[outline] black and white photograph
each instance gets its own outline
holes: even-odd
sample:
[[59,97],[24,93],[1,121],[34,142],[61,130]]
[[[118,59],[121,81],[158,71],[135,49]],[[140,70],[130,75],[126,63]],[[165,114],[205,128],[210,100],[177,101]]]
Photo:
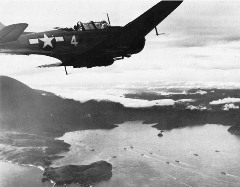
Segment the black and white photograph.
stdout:
[[240,0],[234,0],[19,0],[0,0],[0,187],[176,187],[240,187]]

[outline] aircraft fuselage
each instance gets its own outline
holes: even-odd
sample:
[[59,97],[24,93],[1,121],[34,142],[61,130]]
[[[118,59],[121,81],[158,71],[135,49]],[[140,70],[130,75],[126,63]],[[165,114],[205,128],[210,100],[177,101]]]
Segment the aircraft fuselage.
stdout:
[[[109,28],[102,30],[76,31],[69,31],[61,29],[37,33],[24,34],[19,37],[17,41],[0,44],[0,53],[6,53],[24,55],[36,54],[50,56],[58,59],[62,61],[64,66],[91,67],[91,63],[84,63],[84,55],[99,45],[108,38],[109,42],[96,51],[96,53],[91,55],[97,56],[101,59],[105,56],[110,59],[127,56],[132,54],[139,53],[144,47],[145,43],[145,39],[141,38],[140,42],[136,43],[135,41],[128,43],[120,41],[122,40],[115,41],[114,38],[120,36],[121,34],[122,27],[109,27]],[[89,55],[87,59],[89,62]],[[137,44],[142,43],[139,45]]]

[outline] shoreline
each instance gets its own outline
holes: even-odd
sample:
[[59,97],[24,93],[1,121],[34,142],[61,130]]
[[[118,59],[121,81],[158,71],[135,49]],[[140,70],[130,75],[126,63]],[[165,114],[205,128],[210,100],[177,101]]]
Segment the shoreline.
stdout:
[[[15,163],[11,161],[6,160],[4,161],[5,160],[0,160],[0,163],[7,163],[12,165],[21,167],[25,168],[29,168],[30,169],[31,168],[38,169],[42,171],[44,171],[44,168],[40,166],[37,166],[29,164],[30,165],[25,164],[21,164]],[[54,181],[50,180],[49,182],[55,186],[56,183]],[[43,182],[41,181],[40,181],[41,183]]]
[[[147,136],[146,132],[143,131],[139,132],[134,131],[140,128],[141,130],[147,129],[154,133],[150,136],[155,140],[154,143],[157,140],[161,142],[161,141],[162,140],[155,136],[157,136],[157,129],[153,128],[152,127],[153,124],[137,124],[141,121],[127,121],[129,122],[125,122],[127,126],[126,128],[124,124],[118,126],[120,127],[118,128],[117,128],[112,131],[96,130],[98,131],[86,130],[90,132],[82,132],[83,134],[80,133],[77,138],[77,132],[79,131],[70,132],[70,133],[74,133],[75,132],[76,134],[75,138],[69,142],[67,140],[66,142],[70,143],[72,148],[73,144],[71,143],[81,139],[82,135],[90,133],[90,135],[90,136],[83,137],[88,141],[84,141],[83,143],[88,145],[90,142],[90,146],[95,144],[95,143],[91,141],[95,138],[91,136],[92,135],[96,135],[95,139],[96,138],[100,140],[101,136],[104,137],[104,135],[115,133],[113,134],[120,134],[117,132],[122,132],[123,129],[125,129],[124,133],[125,131],[128,135],[126,129],[132,129],[133,134],[134,132],[138,134],[135,135],[139,135],[139,133],[145,134]],[[123,146],[128,146],[128,142],[124,143],[120,146],[121,148],[118,153],[113,150],[117,149],[113,145],[111,153],[107,148],[105,151],[103,150],[105,156],[107,155],[112,156],[112,154],[118,155],[116,156],[118,157],[111,161],[113,168],[117,165],[114,164],[116,164],[114,160],[118,160],[120,158],[118,154],[122,154],[130,156],[129,158],[136,156],[137,156],[137,152],[139,154],[139,158],[145,160],[144,162],[152,164],[153,160],[155,163],[159,158],[160,160],[160,156],[155,156],[159,154],[159,153],[153,151],[145,147],[146,148],[141,148],[141,143],[139,142],[131,142],[131,145],[133,145],[133,149],[137,149],[136,153],[134,152],[124,151]],[[31,168],[37,169],[36,173],[40,173],[40,175],[37,175],[42,177],[42,172],[41,168],[38,167],[33,165],[24,165],[11,162],[12,161],[0,161],[1,162],[8,163],[15,166],[20,167],[27,168],[27,170],[31,171]],[[185,127],[186,128],[186,132],[189,131],[194,131],[195,128],[201,129],[205,129],[205,125],[208,128],[212,126],[214,129],[218,128],[219,124],[206,124],[197,126],[191,128],[191,126]],[[165,132],[163,138],[168,141],[171,137],[170,133],[171,134],[177,135],[179,131],[184,132],[184,128],[178,128],[180,129],[175,129],[168,131]],[[113,176],[111,180],[107,182],[102,182],[102,185],[107,184],[115,184],[117,178],[124,174],[116,173],[113,170]],[[230,137],[226,131],[227,127],[223,125],[221,125],[220,129],[224,130],[224,134],[228,137]],[[215,153],[215,148],[211,148],[213,149],[211,154],[224,154],[224,150],[220,149],[222,148],[216,148],[217,149],[221,151],[221,153]],[[44,183],[41,182],[41,178],[39,176],[38,178],[38,182],[39,186],[44,186]],[[96,146],[100,148],[99,149],[106,147],[107,147],[108,143],[106,141],[107,145],[103,146],[100,142],[99,147],[97,142]],[[86,151],[86,154],[90,154],[92,155],[96,154],[100,154],[100,152],[94,152]],[[177,160],[180,160],[180,162],[186,162],[183,157],[176,157]],[[173,157],[168,157],[168,161],[174,158],[174,160],[170,162],[174,162],[176,154],[175,156],[170,155]],[[101,183],[94,183],[93,186],[101,186]],[[32,178],[32,177],[36,176],[33,171],[33,174],[28,176]],[[185,156],[190,157],[194,153],[188,155],[188,151]],[[49,184],[54,185],[54,181],[49,181]],[[13,179],[10,173],[8,174],[12,181]],[[70,134],[66,138],[72,137],[72,135]],[[140,152],[144,154],[144,156],[140,156]],[[148,157],[159,157],[155,159]],[[78,184],[72,183],[73,187],[74,186]],[[197,152],[200,156],[201,156],[201,152]],[[160,155],[164,155],[166,156],[168,155],[164,153]],[[196,157],[192,156],[194,160],[198,157]],[[171,164],[170,166],[166,164],[166,167],[171,167]],[[109,138],[114,138],[114,136],[110,136]],[[132,150],[130,146],[128,150]],[[74,159],[70,162],[74,163]],[[79,160],[78,163],[81,163],[81,160]],[[131,138],[131,135],[129,135],[129,138]],[[130,141],[134,141],[132,138]],[[77,153],[77,151],[75,155],[79,155]],[[14,170],[15,172],[19,170]],[[222,170],[219,170],[219,174],[220,172]],[[148,147],[147,145],[148,143],[145,145]],[[66,155],[66,157],[68,156],[70,155]],[[66,132],[65,137],[67,134]],[[153,146],[152,149],[154,149]],[[83,150],[78,150],[81,151]],[[70,163],[66,164],[67,165]],[[19,185],[22,186],[24,185]]]
[[5,159],[1,160],[0,158],[0,162],[4,163],[8,163],[19,166],[23,167],[27,167],[32,168],[30,167],[37,168],[42,171],[44,171],[44,168],[40,166],[36,166],[31,164],[21,164],[13,162],[9,160],[3,160]]
[[43,185],[43,183],[41,181],[42,176],[43,172],[41,169],[35,166],[24,165],[20,165],[15,163],[13,163],[10,161],[6,161],[0,160],[0,169],[1,167],[0,173],[1,177],[0,178],[0,186],[3,187],[10,187],[8,186],[15,187],[33,186],[36,187],[44,187],[51,186],[53,185],[49,182],[48,184]]

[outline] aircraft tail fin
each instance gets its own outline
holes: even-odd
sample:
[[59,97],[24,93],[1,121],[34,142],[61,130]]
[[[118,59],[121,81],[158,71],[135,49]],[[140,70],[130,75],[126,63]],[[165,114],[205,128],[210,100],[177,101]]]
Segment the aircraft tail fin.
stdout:
[[0,43],[12,42],[13,41],[17,40],[26,28],[27,28],[28,24],[24,23],[18,23],[20,24],[15,24],[7,26],[0,30]]
[[133,35],[138,36],[145,36],[150,32],[161,22],[177,8],[183,1],[184,0],[177,0],[171,1],[167,0],[163,0],[134,20],[126,25],[125,26],[124,28],[127,34],[128,32],[132,37]]

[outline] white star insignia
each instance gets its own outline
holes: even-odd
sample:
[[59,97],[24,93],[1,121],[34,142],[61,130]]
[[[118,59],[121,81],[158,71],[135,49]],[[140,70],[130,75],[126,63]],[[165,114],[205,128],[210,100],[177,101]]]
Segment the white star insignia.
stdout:
[[54,38],[55,37],[48,38],[46,34],[44,34],[44,38],[38,39],[40,40],[45,43],[44,44],[43,48],[47,47],[48,46],[52,47],[53,49],[53,46],[51,42]]

